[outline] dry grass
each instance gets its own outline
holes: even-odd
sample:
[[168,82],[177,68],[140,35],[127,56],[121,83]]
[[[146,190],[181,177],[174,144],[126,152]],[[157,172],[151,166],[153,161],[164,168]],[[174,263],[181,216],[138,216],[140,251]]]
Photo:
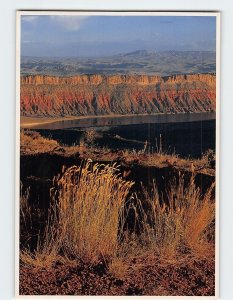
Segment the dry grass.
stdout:
[[122,158],[125,162],[129,164],[133,162],[137,162],[141,165],[146,167],[150,166],[151,167],[159,167],[157,168],[170,167],[175,168],[179,170],[184,170],[192,172],[200,173],[204,173],[213,176],[215,176],[215,161],[215,157],[214,153],[210,150],[203,154],[200,159],[182,158],[175,153],[169,154],[165,152],[161,152],[161,148],[158,152],[150,152],[144,153],[143,151],[127,150],[122,151]]
[[[130,190],[134,182],[125,181],[120,177],[118,168],[115,164],[111,165],[93,164],[90,160],[84,162],[80,167],[74,166],[63,171],[62,175],[54,178],[54,186],[51,191],[51,208],[49,212],[49,219],[44,233],[40,235],[36,249],[32,254],[28,249],[21,252],[21,262],[28,265],[39,266],[49,266],[62,257],[69,260],[77,259],[89,264],[95,264],[102,261],[108,265],[110,273],[119,278],[127,272],[127,261],[141,254],[156,255],[170,260],[179,259],[183,255],[191,255],[196,257],[214,255],[214,243],[209,239],[215,228],[211,227],[214,221],[215,211],[215,205],[213,193],[214,186],[211,186],[203,196],[195,185],[193,173],[188,183],[184,183],[184,176],[180,175],[179,179],[168,185],[167,190],[169,203],[165,204],[159,196],[156,184],[150,192],[144,190],[144,196],[140,200],[136,193],[130,194]],[[135,210],[135,225],[137,221],[141,230],[137,233],[129,233],[125,226],[129,210]],[[126,210],[126,200],[130,204]],[[27,212],[30,216],[30,211],[27,207]]]
[[195,186],[193,173],[188,184],[184,184],[184,176],[180,175],[179,179],[168,187],[168,196],[169,204],[161,203],[159,197],[157,188],[155,183],[151,194],[145,191],[146,210],[144,202],[138,201],[142,217],[142,239],[143,243],[147,249],[151,249],[161,255],[172,258],[181,252],[186,252],[196,256],[200,256],[213,255],[213,243],[209,240],[213,230],[211,226],[215,218],[215,203],[213,195],[214,184],[209,188],[204,195],[201,195],[200,189]]
[[[123,224],[125,217],[125,203],[131,187],[134,183],[125,181],[115,173],[118,171],[116,164],[110,165],[93,164],[87,161],[80,167],[72,167],[65,171],[62,177],[55,180],[58,187],[58,200],[56,209],[58,213],[58,223],[57,225],[60,230],[60,237],[62,237],[62,246],[67,254],[77,257],[84,261],[91,262],[97,262],[100,258],[107,260],[116,252],[118,244],[119,233],[121,233]],[[121,228],[118,227],[121,223]]]
[[58,147],[59,147],[59,143],[57,141],[50,139],[42,137],[38,132],[27,130],[21,130],[20,137],[20,152],[23,153],[28,154],[32,154],[45,153],[50,152]]
[[32,224],[32,219],[31,221],[32,213],[32,209],[30,205],[29,204],[29,197],[30,189],[27,189],[24,193],[23,191],[23,187],[21,182],[20,191],[20,216],[21,226],[23,226],[25,231],[28,231],[27,228],[29,225],[31,228]]
[[29,205],[29,189],[25,193],[21,193],[20,200],[20,232],[21,236],[20,240],[26,244],[20,252],[20,259],[25,265],[29,265],[35,267],[44,267],[49,268],[54,262],[59,260],[59,241],[57,238],[58,233],[54,227],[54,215],[50,209],[49,213],[49,217],[44,230],[37,233],[38,237],[37,242],[36,249],[33,251],[30,250],[30,242],[31,238],[35,235],[35,220],[40,223],[44,220],[44,216],[38,208],[33,207],[33,205]]
[[[134,183],[125,181],[117,174],[118,170],[116,164],[110,165],[92,164],[88,160],[80,167],[74,166],[66,170],[62,176],[55,178],[54,183],[56,187],[51,192],[54,201],[51,208],[49,223],[44,238],[44,243],[38,245],[36,252],[32,258],[36,260],[44,259],[45,256],[54,258],[55,254],[58,255],[59,249],[68,257],[74,257],[86,262],[95,263],[101,260],[108,261],[110,257],[114,256],[118,247],[118,241],[123,230],[125,215],[125,207],[126,199],[133,184]],[[26,264],[28,261],[28,253],[24,253],[22,259]]]
[[145,167],[159,167],[157,168],[170,167],[175,168],[179,170],[183,170],[215,176],[215,155],[210,150],[199,159],[180,158],[176,153],[168,154],[162,150],[162,146],[159,146],[157,152],[143,151],[145,150],[138,151],[126,149],[126,150],[113,151],[107,148],[98,148],[94,146],[95,137],[97,133],[91,130],[86,132],[85,142],[81,140],[78,146],[65,146],[60,144],[54,140],[42,137],[38,132],[27,130],[21,130],[20,141],[21,150],[21,155],[33,155],[45,153],[56,154],[67,157],[79,154],[81,159],[86,159],[90,158],[94,161],[119,161],[130,166],[133,162]]
[[52,242],[52,241],[47,234],[38,244],[36,250],[33,252],[27,249],[21,251],[20,254],[20,259],[23,264],[35,267],[43,268],[48,268],[52,266],[54,262],[59,261],[60,259],[58,252],[59,249],[57,244],[56,241]]
[[127,260],[123,258],[118,256],[114,256],[111,260],[108,266],[108,270],[110,274],[111,274],[116,278],[120,279],[124,278],[127,273],[129,265],[128,267],[128,265]]

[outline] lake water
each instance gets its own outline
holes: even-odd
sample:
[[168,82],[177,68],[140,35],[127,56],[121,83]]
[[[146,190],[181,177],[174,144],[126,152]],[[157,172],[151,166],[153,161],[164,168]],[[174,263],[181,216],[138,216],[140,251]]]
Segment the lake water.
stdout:
[[[63,144],[68,145],[78,144],[83,141],[92,145],[114,149],[129,149],[142,150],[147,142],[147,148],[156,152],[159,148],[168,153],[176,153],[184,157],[192,157],[197,158],[209,149],[215,149],[216,124],[215,119],[215,113],[200,113],[198,114],[184,114],[162,115],[130,116],[112,117],[97,117],[74,120],[66,120],[38,126],[33,129],[38,131],[44,136],[53,138]],[[88,140],[88,131],[94,138]]]

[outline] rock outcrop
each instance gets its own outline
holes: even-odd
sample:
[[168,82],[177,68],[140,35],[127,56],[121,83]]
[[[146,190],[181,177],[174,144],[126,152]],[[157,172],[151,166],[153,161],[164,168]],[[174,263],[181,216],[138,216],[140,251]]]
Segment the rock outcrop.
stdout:
[[194,74],[192,75],[176,75],[164,77],[140,75],[113,75],[109,76],[99,75],[84,75],[69,77],[42,76],[40,75],[21,77],[20,103],[21,115],[26,116],[65,116],[117,114],[162,113],[205,112],[215,111],[216,101],[216,78],[215,74]]

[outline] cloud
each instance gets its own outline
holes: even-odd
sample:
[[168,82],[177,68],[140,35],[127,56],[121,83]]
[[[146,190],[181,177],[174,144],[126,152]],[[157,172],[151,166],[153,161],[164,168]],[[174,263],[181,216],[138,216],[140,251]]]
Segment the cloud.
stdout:
[[50,20],[56,25],[68,31],[78,31],[83,24],[83,21],[87,19],[89,17],[87,16],[71,16],[66,15],[62,16],[50,16]]
[[39,16],[25,15],[23,16],[22,17],[22,21],[27,22],[31,22],[29,23],[36,21],[38,17]]

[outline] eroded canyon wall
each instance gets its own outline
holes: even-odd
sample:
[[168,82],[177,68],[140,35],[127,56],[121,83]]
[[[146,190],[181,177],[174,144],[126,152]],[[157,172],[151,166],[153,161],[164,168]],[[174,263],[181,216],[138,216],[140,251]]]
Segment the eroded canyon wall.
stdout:
[[216,101],[216,78],[215,74],[196,74],[192,75],[176,75],[164,77],[140,75],[113,75],[109,76],[99,75],[84,75],[69,77],[64,77],[42,76],[21,76],[20,101],[21,116],[66,116],[116,114],[161,113],[202,112],[206,112],[215,111]]

